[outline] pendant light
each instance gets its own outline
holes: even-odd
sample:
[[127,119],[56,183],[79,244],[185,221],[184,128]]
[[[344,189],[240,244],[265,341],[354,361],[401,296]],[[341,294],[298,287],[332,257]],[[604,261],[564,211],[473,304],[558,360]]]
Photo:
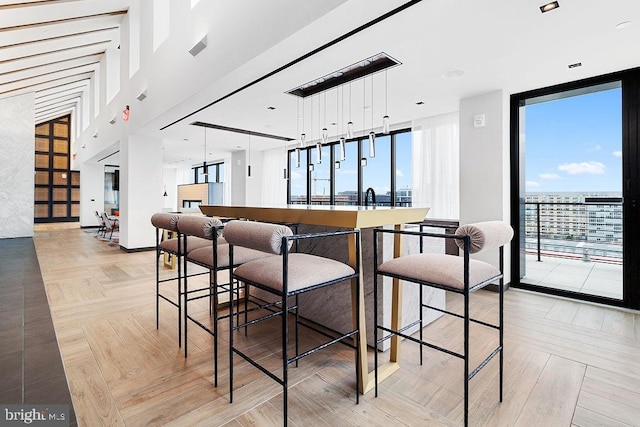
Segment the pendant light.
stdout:
[[326,90],[323,95],[324,101],[324,115],[323,120],[324,128],[323,126],[322,131],[321,138],[322,144],[327,144],[328,142],[328,130],[326,126],[327,125],[326,108]]
[[353,123],[351,119],[351,83],[349,83],[349,120],[347,124],[347,138],[352,140],[353,136]]
[[371,76],[371,129],[369,133],[369,157],[374,158],[375,156],[375,134],[373,130],[374,103],[373,90],[374,90],[373,81],[373,73]]
[[204,130],[204,151],[203,170],[203,176],[207,177],[208,175],[207,156],[207,142],[206,138],[207,134],[207,128],[205,125]]
[[317,163],[320,164],[322,163],[322,144],[319,140],[316,144],[316,155]]
[[[363,77],[363,125],[362,123],[363,129],[363,134],[364,134],[366,126],[366,77]],[[361,154],[363,154],[360,161],[361,161],[361,165],[362,167],[367,166],[367,160],[363,153]],[[359,146],[361,150],[362,151],[362,145]]]
[[287,180],[288,178],[288,171],[287,167],[288,163],[288,140],[285,140],[284,145],[284,152],[285,166],[283,170],[283,179]]
[[302,103],[302,116],[300,116],[300,103],[298,99],[297,111],[298,109],[297,119],[297,123],[302,117],[302,132],[300,135],[300,140],[299,147],[296,147],[295,154],[296,152],[296,167],[300,169],[301,159],[301,148],[305,147],[305,142],[306,136],[304,132],[304,97]]
[[247,172],[247,176],[250,177],[251,177],[251,135],[249,135],[248,154],[248,158],[247,165],[248,163]]
[[[322,163],[322,147],[321,140],[317,140],[316,145],[316,160],[318,164]],[[320,99],[318,95],[318,121],[320,121]],[[312,99],[312,110],[311,123],[312,133],[314,128],[313,125],[313,97]]]
[[[340,162],[346,160],[346,143],[344,135],[340,134],[339,143],[339,148],[340,152],[339,161],[336,161],[336,168],[340,168]],[[340,104],[342,105],[340,121],[335,120],[342,125],[344,117],[344,86],[341,86],[341,100]],[[335,98],[338,98],[337,93]]]
[[385,88],[384,92],[385,100],[385,113],[383,117],[382,124],[382,133],[385,134],[389,134],[390,130],[390,128],[388,112],[387,107],[388,109],[388,104],[387,77],[387,70],[385,70],[385,75],[384,73],[385,81]]

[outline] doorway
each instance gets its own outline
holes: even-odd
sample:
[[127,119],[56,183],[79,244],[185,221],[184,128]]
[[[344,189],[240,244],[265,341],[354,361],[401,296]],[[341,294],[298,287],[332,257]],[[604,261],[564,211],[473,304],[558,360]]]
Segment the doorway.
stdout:
[[602,77],[529,92],[512,96],[511,108],[512,140],[512,220],[517,233],[512,255],[512,286],[584,300],[629,307],[638,307],[638,285],[630,277],[637,277],[638,251],[627,245],[638,232],[638,227],[632,225],[636,212],[638,185],[631,182],[638,175],[637,132],[628,132],[633,127],[629,117],[638,116],[638,103],[629,101],[638,94],[637,69]]

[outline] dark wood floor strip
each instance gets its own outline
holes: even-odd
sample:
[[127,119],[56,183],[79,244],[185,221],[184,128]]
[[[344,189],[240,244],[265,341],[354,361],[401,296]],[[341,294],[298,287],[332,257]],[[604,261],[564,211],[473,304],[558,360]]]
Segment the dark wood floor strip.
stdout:
[[0,393],[0,404],[60,404],[69,405],[70,413],[70,425],[75,425],[75,416],[46,295],[35,249],[32,238],[18,238],[16,239],[0,239],[0,251],[2,258],[0,265],[0,375],[2,386]]

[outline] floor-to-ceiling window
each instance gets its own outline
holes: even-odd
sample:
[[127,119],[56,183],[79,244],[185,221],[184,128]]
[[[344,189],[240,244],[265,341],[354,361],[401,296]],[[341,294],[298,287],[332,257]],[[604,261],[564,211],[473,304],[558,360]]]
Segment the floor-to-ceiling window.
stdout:
[[637,223],[640,213],[636,208],[640,188],[637,183],[639,173],[638,138],[638,71],[634,70],[538,90],[512,96],[511,112],[512,138],[512,222],[517,231],[513,246],[512,269],[512,285],[548,293],[611,304],[638,307],[637,265],[639,253],[630,243],[638,233]]
[[80,173],[70,169],[71,163],[70,147],[71,133],[71,116],[66,116],[37,125],[35,129],[35,158],[34,219],[35,223],[48,222],[79,221],[80,213]]

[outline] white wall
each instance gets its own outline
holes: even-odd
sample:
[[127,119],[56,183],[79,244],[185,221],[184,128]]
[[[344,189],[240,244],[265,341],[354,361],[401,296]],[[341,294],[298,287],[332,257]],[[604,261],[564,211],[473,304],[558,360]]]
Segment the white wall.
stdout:
[[35,98],[33,93],[14,97],[0,99],[0,238],[33,237],[34,213],[34,171],[35,149]]
[[[460,140],[460,224],[490,220],[502,220],[510,223],[509,210],[509,146],[508,97],[500,90],[460,100],[459,114]],[[474,117],[481,114],[485,116],[485,127],[474,128]],[[510,253],[507,245],[505,249],[505,277],[509,277]],[[478,257],[497,265],[497,255],[480,253]]]
[[87,227],[98,226],[99,222],[95,215],[95,211],[102,213],[104,210],[104,168],[103,164],[84,162],[80,167],[80,222],[80,227]]

